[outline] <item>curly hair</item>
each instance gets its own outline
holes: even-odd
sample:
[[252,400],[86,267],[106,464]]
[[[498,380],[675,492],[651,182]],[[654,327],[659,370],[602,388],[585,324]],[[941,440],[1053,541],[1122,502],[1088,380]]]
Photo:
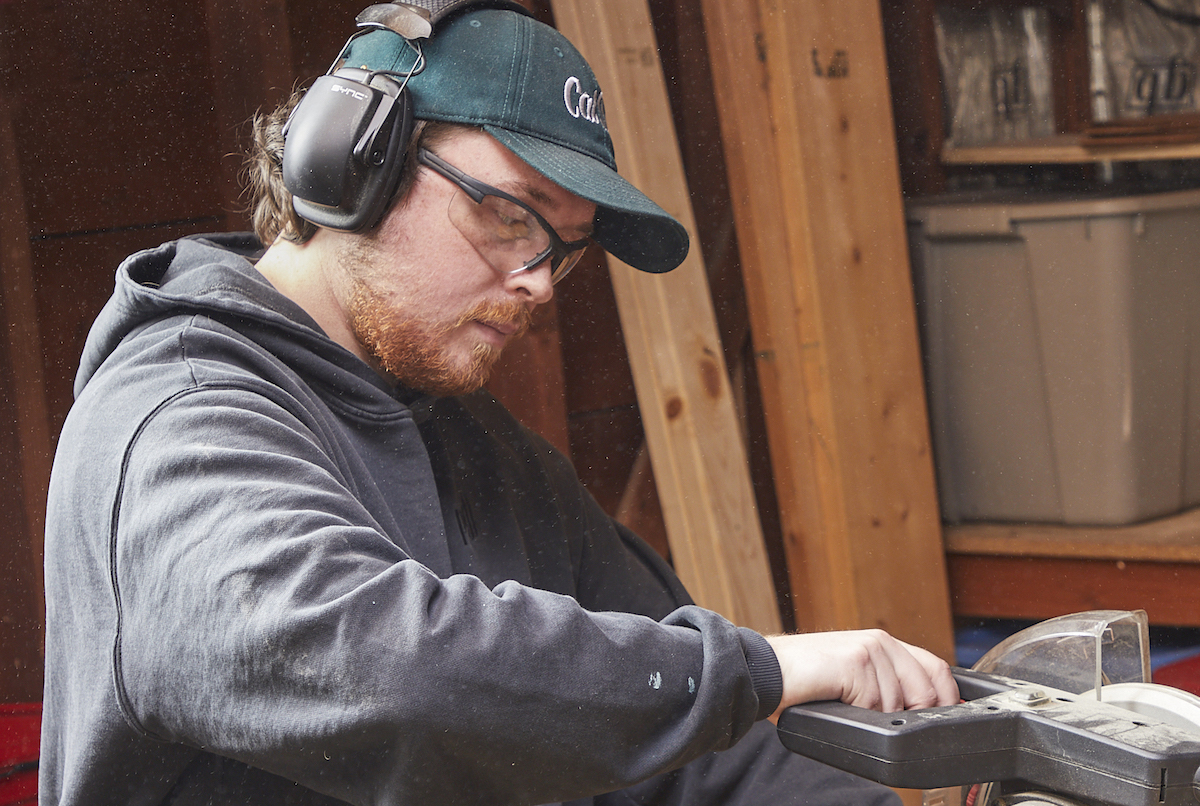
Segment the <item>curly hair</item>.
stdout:
[[[252,140],[245,162],[244,172],[253,229],[262,243],[267,247],[279,237],[298,243],[304,243],[313,237],[319,227],[297,215],[292,203],[292,194],[285,188],[282,172],[284,145],[283,131],[292,111],[304,95],[304,90],[298,90],[271,112],[256,114],[252,121]],[[449,139],[452,134],[471,127],[437,121],[417,120],[406,151],[405,163],[392,205],[404,199],[414,184],[418,167],[417,154],[420,147],[430,148]]]

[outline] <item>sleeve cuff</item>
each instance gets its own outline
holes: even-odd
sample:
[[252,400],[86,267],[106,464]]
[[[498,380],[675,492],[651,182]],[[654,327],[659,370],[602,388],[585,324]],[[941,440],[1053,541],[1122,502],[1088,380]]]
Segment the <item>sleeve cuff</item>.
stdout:
[[748,628],[740,627],[738,631],[754,690],[758,698],[759,704],[756,720],[764,719],[772,714],[778,708],[782,698],[783,686],[781,669],[774,652],[770,645],[762,635]]

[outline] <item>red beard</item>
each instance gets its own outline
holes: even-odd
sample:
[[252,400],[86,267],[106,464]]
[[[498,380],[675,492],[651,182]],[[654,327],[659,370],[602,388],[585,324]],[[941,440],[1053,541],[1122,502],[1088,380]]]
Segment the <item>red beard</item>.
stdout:
[[468,361],[463,365],[453,364],[445,346],[445,339],[459,327],[474,321],[501,328],[516,325],[516,331],[509,338],[518,338],[528,330],[531,320],[530,310],[519,301],[480,303],[464,313],[452,324],[436,323],[405,317],[384,297],[363,283],[358,283],[350,307],[352,329],[364,350],[377,361],[380,368],[409,388],[438,396],[452,396],[472,392],[483,386],[501,353],[500,349],[484,343],[476,344]]

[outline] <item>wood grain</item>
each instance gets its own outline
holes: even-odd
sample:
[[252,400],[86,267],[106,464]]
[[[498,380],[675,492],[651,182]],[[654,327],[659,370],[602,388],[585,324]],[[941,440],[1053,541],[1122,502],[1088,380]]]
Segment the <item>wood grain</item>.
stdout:
[[[650,276],[608,258],[675,568],[698,602],[741,624],[766,632],[779,631],[780,620],[749,476],[749,468],[733,402],[702,257],[694,247],[685,264],[667,275]],[[587,57],[603,87],[608,122],[623,174],[684,224],[695,239],[695,226],[646,0],[556,0],[552,3],[557,26]]]
[[1155,624],[1200,626],[1200,600],[1194,595],[1200,582],[1200,508],[1132,525],[1099,527],[1041,524],[964,524],[945,527],[954,611],[963,616],[1039,619],[1089,609],[1145,609]]
[[949,658],[953,652],[949,602],[929,441],[878,6],[865,0],[815,6],[795,0],[705,0],[703,6],[740,244],[798,624],[811,629],[882,627]]
[[46,496],[52,457],[43,373],[39,320],[35,297],[25,198],[9,101],[0,91],[0,195],[5,201],[0,207],[0,283],[3,289],[4,346],[11,374],[5,381],[15,412],[19,451],[19,473],[30,556],[18,559],[13,575],[28,576],[35,598],[31,611],[44,623],[42,567]]
[[1046,557],[1191,563],[1200,563],[1200,507],[1171,516],[1131,525],[1095,527],[1072,525],[1034,524],[971,524],[949,525],[945,528],[947,551],[956,554],[1032,557]]

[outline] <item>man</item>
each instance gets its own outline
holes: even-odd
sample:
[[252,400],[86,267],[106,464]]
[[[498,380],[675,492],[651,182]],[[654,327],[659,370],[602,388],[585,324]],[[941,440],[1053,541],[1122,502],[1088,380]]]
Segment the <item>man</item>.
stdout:
[[837,803],[878,801],[886,792],[784,752],[767,720],[789,704],[832,698],[886,710],[954,703],[957,693],[945,663],[878,632],[763,637],[693,605],[668,567],[584,493],[565,459],[519,424],[480,388],[488,369],[592,238],[635,267],[662,272],[680,263],[688,246],[682,227],[616,175],[594,76],[577,52],[558,33],[513,10],[471,9],[444,21],[420,47],[382,26],[353,41],[340,61],[352,71],[323,89],[337,109],[393,79],[409,94],[418,123],[404,145],[404,168],[379,217],[350,232],[312,224],[342,202],[291,197],[313,175],[288,164],[289,151],[338,129],[336,115],[312,125],[304,101],[290,120],[280,165],[283,111],[259,127],[256,224],[267,249],[249,235],[185,239],[133,256],[119,269],[116,290],[90,334],[53,472],[47,520],[47,675],[40,792],[43,804],[522,803]]

